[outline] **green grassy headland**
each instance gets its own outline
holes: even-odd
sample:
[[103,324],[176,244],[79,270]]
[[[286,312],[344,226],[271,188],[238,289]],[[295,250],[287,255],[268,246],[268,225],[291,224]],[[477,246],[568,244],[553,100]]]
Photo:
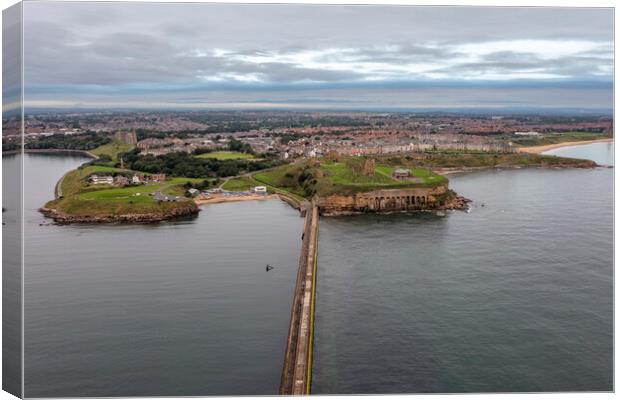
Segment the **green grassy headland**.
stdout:
[[350,194],[381,189],[416,187],[434,187],[447,183],[447,179],[427,169],[414,166],[404,167],[410,170],[411,180],[397,180],[392,175],[394,169],[403,166],[399,164],[392,164],[387,161],[376,164],[372,173],[364,173],[362,168],[366,158],[344,158],[336,162],[325,159],[307,160],[282,166],[266,171],[259,172],[253,175],[254,180],[270,186],[286,191],[303,198],[308,198],[315,194],[322,196],[334,194]]
[[569,132],[555,133],[546,133],[539,136],[527,136],[517,137],[513,135],[505,139],[512,141],[515,145],[525,147],[537,146],[554,144],[577,141],[585,141],[610,138],[614,135],[593,132],[575,131],[567,131]]
[[260,184],[249,177],[243,176],[239,176],[241,177],[232,178],[227,181],[222,185],[222,189],[230,191],[246,191],[251,189],[256,186],[259,186]]
[[194,206],[192,200],[187,200],[176,202],[158,202],[150,194],[159,191],[165,194],[173,194],[178,195],[184,192],[182,185],[187,182],[198,183],[202,181],[201,179],[178,177],[168,179],[164,182],[150,183],[141,185],[122,187],[112,187],[108,185],[96,185],[89,182],[87,178],[94,174],[102,174],[119,173],[131,175],[134,171],[125,170],[112,167],[94,165],[79,168],[66,174],[61,184],[61,188],[63,197],[49,202],[44,207],[57,209],[68,214],[78,216],[96,216],[130,214],[164,214],[178,207]]

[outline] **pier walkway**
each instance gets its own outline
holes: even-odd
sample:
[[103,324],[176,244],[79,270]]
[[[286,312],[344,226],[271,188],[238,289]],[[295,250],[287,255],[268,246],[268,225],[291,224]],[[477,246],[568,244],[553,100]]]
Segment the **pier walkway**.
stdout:
[[310,394],[311,384],[313,335],[314,325],[314,312],[316,293],[316,261],[318,238],[318,229],[319,213],[317,205],[313,203],[306,212],[298,274],[295,289],[286,351],[279,392],[285,395],[299,395]]

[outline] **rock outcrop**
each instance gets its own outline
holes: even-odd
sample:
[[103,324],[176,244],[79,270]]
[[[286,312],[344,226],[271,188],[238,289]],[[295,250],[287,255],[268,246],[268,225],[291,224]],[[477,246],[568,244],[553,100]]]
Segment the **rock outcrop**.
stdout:
[[333,195],[316,199],[322,215],[330,216],[341,215],[349,215],[365,213],[386,213],[404,211],[438,210],[457,209],[467,209],[469,200],[459,196],[445,185],[430,188],[418,188],[384,189],[350,195]]
[[190,217],[198,214],[199,208],[194,204],[183,205],[161,213],[122,214],[116,215],[109,214],[99,215],[73,215],[57,209],[43,207],[39,209],[42,214],[60,224],[85,223],[146,223]]

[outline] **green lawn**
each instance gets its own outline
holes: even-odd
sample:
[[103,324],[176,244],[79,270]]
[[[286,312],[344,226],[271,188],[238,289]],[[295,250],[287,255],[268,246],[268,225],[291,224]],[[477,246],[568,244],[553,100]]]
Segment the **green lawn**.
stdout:
[[264,171],[253,174],[252,177],[263,184],[269,185],[277,187],[283,186],[284,181],[290,180],[285,176],[288,173],[292,173],[295,168],[294,164],[288,164],[283,166],[272,169],[268,171]]
[[152,197],[148,194],[158,190],[164,185],[160,184],[148,184],[146,185],[132,186],[128,187],[103,189],[85,192],[78,195],[78,198],[82,200],[89,201],[95,200],[96,201],[143,202],[144,203],[153,202]]
[[201,158],[211,158],[221,160],[244,159],[255,159],[254,155],[246,153],[237,152],[231,151],[218,151],[214,152],[206,153],[195,156]]
[[569,132],[553,133],[549,133],[534,137],[530,136],[518,137],[510,136],[509,139],[518,146],[526,146],[524,147],[534,146],[554,144],[566,142],[595,140],[597,139],[610,138],[613,136],[600,133],[579,131],[567,131]]
[[[427,184],[431,184],[443,181],[445,178],[441,177],[440,175],[436,174],[430,170],[422,168],[405,168],[409,169],[410,173],[413,178],[417,178],[418,182]],[[383,165],[378,165],[375,170],[376,170],[377,174],[381,174],[387,176],[392,177],[394,172],[396,168],[394,167]],[[403,181],[397,180],[405,184],[409,183],[407,180]]]
[[256,183],[256,185],[264,185],[272,193],[278,193],[289,197],[298,203],[300,203],[305,200],[303,190],[291,182],[295,179],[287,177],[287,173],[293,173],[297,168],[295,164],[287,164],[282,166],[271,169],[271,170],[259,172],[253,175],[252,178]]
[[232,178],[225,182],[221,189],[231,191],[246,191],[251,189],[259,184],[255,181],[247,177],[235,177],[237,178]]
[[144,203],[153,202],[152,198],[149,194],[160,190],[163,194],[178,195],[182,195],[186,192],[183,186],[186,182],[197,183],[202,182],[202,179],[178,177],[175,177],[160,183],[150,183],[143,185],[123,187],[124,188],[112,187],[105,185],[91,185],[88,187],[96,189],[80,193],[78,197],[83,200],[113,201],[128,202],[142,202]]
[[[321,160],[319,164],[303,161],[299,163],[285,165],[266,171],[259,172],[253,175],[254,179],[264,184],[292,193],[297,196],[305,197],[314,192],[321,196],[333,194],[341,194],[345,195],[372,190],[408,187],[433,186],[446,183],[447,179],[424,168],[410,168],[413,177],[418,179],[406,180],[398,180],[392,177],[394,166],[382,164],[375,167],[375,174],[370,176],[354,171],[349,164],[359,162],[361,160],[353,160],[349,162],[337,162]],[[310,174],[310,179],[303,178]]]
[[62,184],[63,198],[49,202],[48,206],[57,207],[70,214],[83,215],[94,215],[132,213],[158,213],[191,203],[191,200],[175,203],[156,202],[149,194],[158,191],[168,194],[183,195],[185,191],[183,186],[186,182],[199,183],[204,179],[180,177],[174,177],[160,183],[150,183],[145,185],[131,186],[120,188],[107,185],[91,185],[87,179],[90,175],[97,173],[110,173],[119,172],[130,173],[135,172],[111,167],[94,165],[76,169],[68,173],[63,180]]
[[325,162],[321,164],[321,168],[328,173],[329,180],[334,184],[339,185],[376,185],[397,184],[401,182],[391,177],[391,173],[386,175],[386,174],[381,173],[370,176],[355,172],[344,163]]
[[128,144],[115,140],[110,143],[100,146],[90,151],[93,155],[94,154],[98,156],[107,155],[111,157],[112,161],[116,162],[118,153],[130,151],[133,147],[132,145]]
[[83,190],[89,183],[85,180],[91,175],[97,173],[126,172],[129,170],[123,170],[118,168],[103,166],[89,166],[87,167],[81,168],[71,171],[65,175],[61,185],[63,196],[69,196],[77,193]]

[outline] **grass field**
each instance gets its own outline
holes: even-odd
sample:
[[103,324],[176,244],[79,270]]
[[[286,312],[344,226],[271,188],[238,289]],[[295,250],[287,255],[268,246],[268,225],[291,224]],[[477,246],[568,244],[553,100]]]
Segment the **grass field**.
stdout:
[[[431,185],[437,182],[441,182],[443,179],[442,177],[432,172],[431,170],[422,168],[407,168],[410,173],[412,178],[416,178],[417,182]],[[384,165],[377,165],[376,170],[377,174],[382,174],[392,178],[395,169],[397,169],[393,167]]]
[[88,186],[88,182],[85,180],[91,175],[97,173],[124,172],[128,171],[112,167],[100,166],[87,166],[89,167],[79,168],[66,174],[62,182],[61,189],[64,197],[73,195],[83,190]]
[[577,131],[567,131],[569,132],[542,134],[544,135],[534,137],[530,136],[518,137],[510,136],[510,140],[516,145],[525,147],[545,145],[576,141],[586,141],[606,138],[610,138],[613,136],[600,133]]
[[149,194],[159,189],[160,185],[140,185],[140,186],[121,188],[98,190],[83,193],[78,195],[78,199],[86,201],[110,202],[135,203],[150,203],[154,202],[153,198]]
[[238,177],[236,178],[232,178],[227,181],[223,184],[222,189],[230,191],[247,191],[260,184],[255,181],[247,177]]
[[111,158],[113,162],[117,162],[117,155],[122,152],[126,152],[132,149],[133,147],[132,145],[121,142],[116,140],[112,142],[98,147],[90,151],[93,154],[98,156],[107,155]]
[[320,170],[321,169],[327,172],[328,178],[333,185],[382,185],[398,183],[401,182],[396,180],[387,174],[380,173],[369,176],[355,172],[344,163],[327,161],[321,164]]
[[422,166],[427,169],[446,168],[471,168],[529,166],[533,167],[555,165],[583,164],[583,160],[559,157],[547,155],[522,153],[465,153],[461,154],[443,153],[434,153],[432,154],[427,154],[423,160],[406,159],[408,157],[401,157],[400,160],[403,166],[411,168],[418,168]]
[[166,194],[182,195],[185,191],[183,186],[186,182],[199,183],[202,179],[175,177],[160,183],[150,183],[145,185],[131,186],[121,188],[104,185],[91,185],[87,179],[90,175],[97,173],[105,173],[120,172],[131,173],[132,171],[103,166],[87,166],[69,172],[62,181],[62,198],[48,202],[47,207],[58,208],[70,214],[85,215],[161,213],[183,206],[187,206],[192,200],[169,203],[155,201],[150,194],[159,191]]
[[[165,182],[151,183],[135,186],[130,186],[121,188],[115,187],[111,187],[104,185],[100,188],[80,193],[77,198],[88,201],[94,200],[99,201],[136,202],[145,203],[154,202],[153,198],[149,194],[159,191],[165,194],[178,195],[182,195],[186,190],[182,187],[186,182],[199,183],[202,179],[176,177],[166,180]],[[95,185],[89,185],[88,188],[93,188]]]
[[70,215],[79,216],[108,216],[132,214],[134,215],[147,214],[165,214],[170,211],[181,208],[194,208],[195,204],[191,200],[178,202],[157,202],[145,200],[119,201],[87,201],[74,197],[47,202],[46,207],[58,209]]
[[446,183],[447,179],[424,168],[409,168],[414,179],[408,180],[398,180],[392,177],[395,166],[384,164],[380,164],[375,167],[375,174],[369,176],[356,171],[347,161],[335,162],[322,159],[319,164],[303,161],[299,163],[290,164],[254,174],[253,178],[262,183],[294,194],[301,197],[307,197],[315,193],[322,196],[333,194],[348,194],[383,189],[410,187],[416,187],[435,186]]
[[244,159],[255,159],[254,155],[246,153],[237,152],[231,151],[218,151],[214,152],[206,153],[195,156],[201,158],[211,158],[221,160]]

